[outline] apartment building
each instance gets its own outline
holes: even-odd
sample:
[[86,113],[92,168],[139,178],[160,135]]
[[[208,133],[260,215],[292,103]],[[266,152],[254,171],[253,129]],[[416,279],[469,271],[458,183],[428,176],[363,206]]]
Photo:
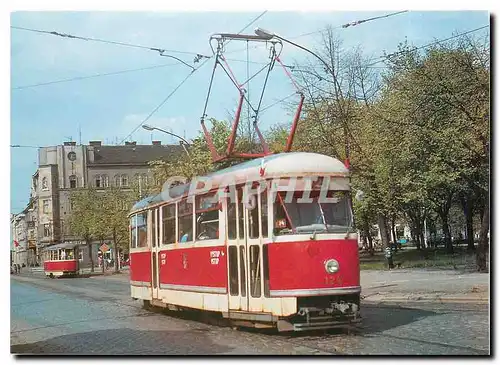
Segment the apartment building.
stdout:
[[[20,243],[16,250],[26,250],[25,254],[14,255],[23,263],[31,264],[35,262],[41,263],[40,254],[46,246],[64,242],[71,242],[80,243],[80,238],[71,234],[67,222],[71,212],[71,192],[79,188],[93,187],[99,189],[105,189],[111,186],[128,188],[136,178],[145,183],[152,178],[149,167],[149,161],[162,159],[166,160],[178,158],[180,154],[185,153],[182,147],[178,145],[162,145],[160,141],[155,141],[150,145],[138,145],[134,142],[127,142],[123,145],[104,145],[99,141],[90,141],[88,145],[78,145],[74,142],[66,142],[61,145],[39,148],[37,171],[32,175],[30,203],[22,213],[14,216],[11,220],[12,230],[16,229],[16,236],[12,238]],[[89,248],[84,248],[82,254],[84,265],[88,256],[85,252]],[[100,243],[96,242],[93,252],[97,255],[97,248]]]

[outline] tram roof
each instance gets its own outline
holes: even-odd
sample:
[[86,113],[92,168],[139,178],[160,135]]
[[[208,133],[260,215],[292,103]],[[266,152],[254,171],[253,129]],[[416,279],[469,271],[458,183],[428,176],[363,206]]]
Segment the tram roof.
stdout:
[[[287,153],[275,154],[255,159],[223,169],[213,172],[204,176],[204,178],[222,181],[231,176],[235,181],[242,182],[249,180],[257,181],[262,178],[267,179],[282,176],[304,176],[317,174],[318,176],[333,175],[341,175],[348,176],[349,171],[341,161],[335,158],[321,154],[305,152],[291,152]],[[139,201],[132,207],[131,211],[137,211],[165,201],[163,193],[159,194],[147,197]],[[189,183],[173,187],[170,189],[170,196],[174,199],[183,195],[188,191],[190,185]],[[265,175],[260,178],[260,168],[265,166]]]
[[45,249],[49,251],[55,250],[62,249],[72,249],[76,247],[77,245],[78,244],[70,243],[61,243],[59,244],[49,246]]

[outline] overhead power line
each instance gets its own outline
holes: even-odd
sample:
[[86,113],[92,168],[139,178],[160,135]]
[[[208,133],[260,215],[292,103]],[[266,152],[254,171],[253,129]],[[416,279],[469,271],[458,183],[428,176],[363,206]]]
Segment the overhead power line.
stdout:
[[[152,112],[133,129],[120,143],[121,144],[128,138],[136,131],[154,115],[169,99],[194,73],[205,65],[213,56],[203,56],[198,54],[197,59],[194,60],[197,62],[203,57],[207,59],[203,62],[200,66],[196,68],[174,89],[158,106],[154,108]],[[254,23],[268,11],[265,11],[262,13],[245,26],[238,34],[242,32]]]
[[[351,26],[355,26],[363,23],[393,16],[408,12],[408,10],[405,10],[376,17],[359,20],[348,23],[334,27],[333,30],[336,29],[346,28]],[[323,30],[317,30],[312,32],[304,33],[296,36],[290,37],[286,38],[291,40],[323,32]],[[235,53],[239,52],[246,51],[246,47],[245,49],[240,49],[227,52],[225,54]],[[258,45],[251,48],[257,48],[262,47],[262,45]]]
[[45,82],[41,83],[34,84],[15,87],[12,87],[11,90],[17,90],[36,87],[49,85],[53,84],[62,83],[87,79],[100,77],[120,74],[141,71],[154,69],[177,65],[178,64],[168,63],[170,64],[165,64],[146,67],[118,71],[106,73],[101,73],[92,75],[82,76]]
[[403,10],[405,11],[401,11],[385,15],[381,16],[374,17],[362,20],[347,23],[341,26],[342,28],[346,28],[364,23],[375,20],[386,18],[404,13],[408,12],[408,10]]
[[[144,49],[159,52],[163,56],[168,56],[164,54],[167,52],[173,53],[194,55],[198,57],[208,57],[195,52],[182,51],[178,50],[166,49],[155,47],[140,45],[124,42],[114,41],[102,39],[97,38],[89,37],[78,36],[66,33],[62,33],[55,31],[49,31],[37,29],[22,27],[15,26],[11,26],[12,29],[22,30],[27,31],[56,36],[67,38],[103,43],[121,46]],[[178,61],[185,62],[179,59],[178,59]]]
[[126,140],[145,123],[162,107],[179,88],[191,77],[196,70],[203,66],[204,62],[202,65],[193,71],[171,92],[158,106],[154,108],[152,112],[133,129],[120,143],[121,144]]
[[[443,39],[439,39],[435,41],[415,48],[411,49],[411,51],[415,51],[429,47],[433,45],[448,41],[462,36],[468,34],[487,28],[489,28],[489,24],[481,27],[457,34],[453,36]],[[397,51],[371,60],[375,60],[380,59],[377,61],[369,64],[366,66],[371,66],[376,64],[382,62],[388,58],[405,52],[406,51]]]

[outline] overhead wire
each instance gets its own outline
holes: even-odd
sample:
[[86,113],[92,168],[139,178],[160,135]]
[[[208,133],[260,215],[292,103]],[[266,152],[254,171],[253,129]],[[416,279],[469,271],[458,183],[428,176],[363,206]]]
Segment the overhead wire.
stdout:
[[[462,36],[468,34],[487,28],[489,28],[489,24],[481,27],[477,28],[464,32],[455,35],[444,39],[440,39],[430,43],[411,49],[412,52],[429,47],[433,45],[448,41]],[[388,58],[405,52],[406,51],[397,51],[392,53],[372,59],[372,61],[374,60],[381,59],[375,62],[371,63],[365,66],[371,66],[376,64],[382,62]]]
[[[332,30],[336,29],[345,28],[352,26],[358,25],[366,22],[376,20],[393,16],[408,12],[408,10],[403,10],[405,11],[401,11],[384,15],[377,17],[359,20],[348,23],[334,27],[333,26]],[[296,36],[291,37],[287,38],[291,40],[323,32],[323,30],[317,30],[310,32],[301,34]],[[225,53],[228,54],[235,53],[244,51],[247,49],[237,49],[239,50],[235,50],[227,52]],[[254,48],[258,48],[262,46],[263,45],[258,45],[253,47]]]
[[190,77],[208,61],[208,59],[206,59],[203,63],[186,76],[180,84],[176,86],[172,92],[168,94],[168,96],[156,107],[151,111],[149,115],[136,126],[120,143],[121,144],[126,140],[155,114],[174,94]]
[[204,57],[208,57],[195,52],[182,51],[178,50],[166,49],[155,47],[133,44],[133,43],[114,41],[97,38],[89,37],[78,36],[66,33],[62,33],[55,31],[49,31],[37,29],[15,26],[11,26],[12,29],[22,30],[27,31],[57,36],[66,38],[83,40],[88,41],[110,44],[121,46],[150,50],[158,52],[161,54],[166,52],[183,54],[187,54],[199,56]]
[[[477,28],[463,32],[447,38],[441,39],[435,41],[415,48],[410,51],[415,51],[429,47],[433,45],[451,40],[467,34],[469,34],[490,27],[488,25]],[[372,59],[371,61],[379,59],[379,60],[375,62],[371,62],[366,65],[362,65],[359,67],[378,68],[387,68],[387,66],[373,67],[372,66],[381,62],[385,61],[387,58],[404,52],[405,51],[398,51],[389,54]],[[294,93],[262,109],[264,111],[270,108],[295,95]],[[299,68],[294,69],[294,66],[291,65],[292,71],[301,72],[308,72],[307,70],[303,70]],[[315,84],[314,87],[318,88]]]
[[34,84],[12,87],[11,90],[17,90],[49,85],[60,83],[83,80],[87,79],[120,74],[141,71],[161,68],[171,66],[177,65],[177,63],[168,63],[170,64],[165,64],[146,67],[118,71],[106,73],[100,73],[92,75],[82,76],[45,82]]

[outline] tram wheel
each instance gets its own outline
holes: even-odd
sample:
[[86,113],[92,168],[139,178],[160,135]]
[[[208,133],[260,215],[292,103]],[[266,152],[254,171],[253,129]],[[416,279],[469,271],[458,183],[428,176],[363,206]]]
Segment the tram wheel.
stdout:
[[54,277],[53,273],[50,273],[49,276],[49,278],[54,279]]
[[150,300],[143,300],[143,309],[150,310],[152,307]]

